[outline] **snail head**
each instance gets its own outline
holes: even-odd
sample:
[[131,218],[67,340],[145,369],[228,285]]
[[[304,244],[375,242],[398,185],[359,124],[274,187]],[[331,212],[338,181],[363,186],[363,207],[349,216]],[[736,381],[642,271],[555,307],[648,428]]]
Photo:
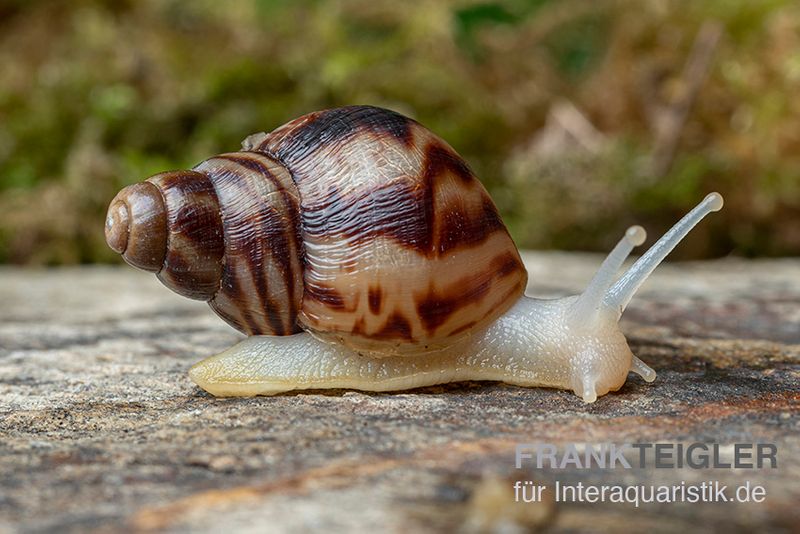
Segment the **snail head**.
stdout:
[[572,365],[575,370],[572,380],[574,391],[588,402],[593,402],[598,395],[619,388],[625,381],[628,371],[633,371],[649,382],[655,379],[655,372],[632,353],[619,329],[618,321],[633,296],[654,270],[699,221],[712,212],[719,211],[723,205],[723,197],[717,193],[711,193],[667,232],[617,280],[617,273],[634,247],[643,244],[646,238],[645,230],[637,225],[630,228],[605,260],[584,292],[576,298],[568,313],[569,338],[574,346],[575,358]]

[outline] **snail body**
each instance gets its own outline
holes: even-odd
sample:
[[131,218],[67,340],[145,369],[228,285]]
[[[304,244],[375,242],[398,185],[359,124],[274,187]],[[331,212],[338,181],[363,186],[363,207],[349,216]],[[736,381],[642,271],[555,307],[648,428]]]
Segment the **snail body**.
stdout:
[[634,291],[689,230],[708,212],[720,209],[723,201],[716,192],[708,196],[614,283],[614,277],[632,248],[645,240],[641,227],[630,228],[582,295],[554,300],[526,298],[527,272],[491,198],[466,164],[449,145],[415,121],[391,111],[362,105],[307,114],[269,133],[254,134],[245,139],[242,151],[214,156],[189,171],[164,172],[122,190],[111,203],[106,221],[106,240],[129,264],[155,273],[163,283],[183,296],[207,301],[213,310],[232,326],[250,337],[226,351],[196,364],[189,373],[193,381],[213,394],[246,396],[302,389],[341,388],[388,391],[463,380],[497,380],[520,385],[571,389],[588,402],[623,385],[631,369],[651,382],[656,374],[632,354],[616,323]]

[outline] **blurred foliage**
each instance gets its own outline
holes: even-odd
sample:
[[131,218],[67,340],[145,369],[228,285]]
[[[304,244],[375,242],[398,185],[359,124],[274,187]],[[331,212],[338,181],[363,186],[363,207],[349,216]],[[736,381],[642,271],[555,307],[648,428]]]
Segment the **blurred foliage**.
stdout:
[[[795,0],[544,0],[395,2],[391,0],[293,1],[78,0],[74,1],[0,1],[0,262],[50,264],[117,260],[102,239],[105,207],[119,188],[160,171],[191,166],[217,152],[234,150],[248,133],[267,130],[312,110],[357,103],[388,107],[414,117],[450,142],[468,161],[492,193],[520,247],[607,250],[634,221],[657,235],[712,189],[725,194],[727,208],[704,223],[677,252],[685,258],[721,255],[783,255],[800,253],[800,35],[800,6]],[[650,162],[660,142],[655,112],[675,109],[688,92],[683,70],[701,26],[716,20],[724,29],[705,82],[679,131],[675,153],[664,172],[653,172]]]

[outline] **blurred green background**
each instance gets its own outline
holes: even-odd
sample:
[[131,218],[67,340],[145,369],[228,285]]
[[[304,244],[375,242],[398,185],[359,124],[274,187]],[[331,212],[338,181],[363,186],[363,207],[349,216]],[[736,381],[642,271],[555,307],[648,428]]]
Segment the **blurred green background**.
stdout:
[[387,0],[297,1],[260,0],[240,1],[0,1],[0,263],[55,264],[119,261],[103,242],[105,207],[119,188],[162,170],[189,167],[218,152],[235,150],[247,134],[270,129],[312,110],[357,103],[390,107],[415,118],[449,141],[467,160],[493,195],[519,247],[608,251],[629,224],[640,223],[650,231],[650,242],[709,191],[718,190],[726,197],[726,209],[702,224],[674,255],[680,258],[800,255],[800,4],[795,0],[632,0],[391,1]]

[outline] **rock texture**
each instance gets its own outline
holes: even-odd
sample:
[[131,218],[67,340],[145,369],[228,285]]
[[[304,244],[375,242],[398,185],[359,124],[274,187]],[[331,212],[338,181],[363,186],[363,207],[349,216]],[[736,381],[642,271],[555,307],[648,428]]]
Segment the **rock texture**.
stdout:
[[[724,261],[662,266],[637,296],[624,316],[623,326],[634,352],[659,373],[651,385],[632,375],[622,390],[587,406],[569,391],[518,388],[492,383],[464,383],[392,394],[337,391],[246,399],[215,399],[194,387],[185,370],[200,357],[225,348],[240,338],[203,305],[171,294],[152,277],[127,268],[85,268],[38,271],[0,270],[0,531],[85,531],[154,530],[217,532],[224,528],[248,531],[418,531],[603,531],[661,532],[715,530],[797,531],[800,494],[799,371],[800,351],[800,261]],[[778,445],[779,469],[515,470],[515,443],[534,442],[719,442],[729,449],[735,442],[769,442]],[[548,492],[542,504],[513,504],[514,480],[567,483],[662,484],[716,480],[732,486],[748,481],[766,486],[767,500],[760,504],[556,504]],[[531,277],[530,295],[555,296],[581,290],[602,258],[593,255],[525,254]]]

